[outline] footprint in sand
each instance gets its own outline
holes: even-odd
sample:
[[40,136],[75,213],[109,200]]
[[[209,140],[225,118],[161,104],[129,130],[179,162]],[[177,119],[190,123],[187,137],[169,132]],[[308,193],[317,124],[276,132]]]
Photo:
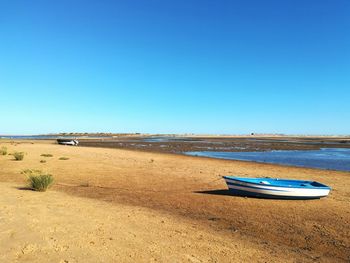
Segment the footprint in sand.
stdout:
[[21,250],[22,254],[29,254],[34,253],[39,250],[39,246],[36,244],[26,244]]

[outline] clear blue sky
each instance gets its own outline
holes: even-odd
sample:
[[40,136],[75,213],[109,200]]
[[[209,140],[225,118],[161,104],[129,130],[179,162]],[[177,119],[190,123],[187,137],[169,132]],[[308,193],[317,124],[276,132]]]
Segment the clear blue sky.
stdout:
[[185,0],[104,1],[70,0],[50,1],[0,0],[0,134],[27,134],[61,132],[104,132],[203,133],[241,134],[253,132],[264,133],[314,134],[350,134],[350,1],[346,0],[227,1]]

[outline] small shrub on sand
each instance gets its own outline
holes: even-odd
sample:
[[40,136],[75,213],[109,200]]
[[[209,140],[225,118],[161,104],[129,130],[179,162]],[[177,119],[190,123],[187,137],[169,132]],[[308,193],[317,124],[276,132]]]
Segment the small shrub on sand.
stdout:
[[13,155],[15,159],[15,160],[20,161],[18,160],[23,160],[24,158],[24,152],[14,152]]
[[69,158],[67,157],[60,157],[59,160],[69,160]]
[[7,147],[2,146],[0,149],[0,155],[7,155]]
[[54,180],[53,179],[52,175],[48,174],[41,174],[37,176],[29,176],[28,180],[29,182],[29,187],[34,190],[37,191],[43,192],[47,190],[53,183]]
[[36,170],[26,169],[28,170],[24,170],[22,173],[28,176],[28,185],[32,190],[37,191],[44,192],[53,184],[54,180],[52,175],[44,173],[40,170]]
[[53,155],[51,154],[41,154],[41,156],[46,157],[53,157]]
[[46,160],[40,160],[40,163],[46,163]]

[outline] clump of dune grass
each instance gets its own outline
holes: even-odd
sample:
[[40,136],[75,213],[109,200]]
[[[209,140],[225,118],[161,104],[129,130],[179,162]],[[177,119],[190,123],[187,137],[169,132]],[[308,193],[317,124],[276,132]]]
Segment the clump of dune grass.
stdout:
[[41,174],[37,176],[29,176],[28,180],[30,188],[36,191],[44,192],[52,185],[54,180],[51,174]]
[[12,155],[14,156],[15,160],[19,161],[24,159],[24,152],[14,152]]
[[7,147],[3,146],[0,148],[0,155],[7,155]]
[[46,163],[46,160],[40,160],[40,163]]
[[54,180],[52,175],[50,174],[44,173],[40,170],[25,169],[22,173],[28,176],[28,187],[33,190],[36,191],[44,192],[53,184]]
[[41,154],[42,157],[53,157],[53,155],[51,154]]
[[69,160],[69,158],[67,157],[60,157],[59,160]]

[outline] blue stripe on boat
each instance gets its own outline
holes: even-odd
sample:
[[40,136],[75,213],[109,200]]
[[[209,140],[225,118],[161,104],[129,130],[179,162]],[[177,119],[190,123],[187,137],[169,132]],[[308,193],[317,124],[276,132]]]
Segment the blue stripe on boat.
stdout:
[[227,185],[232,185],[236,186],[249,188],[262,190],[277,191],[283,192],[287,192],[289,191],[283,190],[275,189],[259,187],[245,185],[233,183],[231,182],[227,182],[226,180]]

